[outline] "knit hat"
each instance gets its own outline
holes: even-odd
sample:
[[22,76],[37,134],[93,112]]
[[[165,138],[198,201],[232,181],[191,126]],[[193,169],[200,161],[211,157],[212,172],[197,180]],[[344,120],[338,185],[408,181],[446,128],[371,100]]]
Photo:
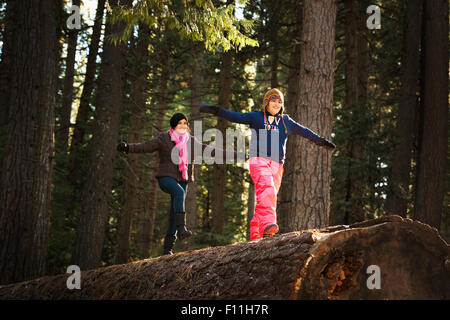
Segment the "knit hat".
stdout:
[[[272,88],[267,91],[264,97],[262,105],[262,110],[264,113],[264,118],[265,124],[267,119],[266,114],[266,108],[270,100],[275,99],[280,99],[282,103],[282,105],[281,109],[279,113],[281,117],[285,130],[286,135],[288,133],[287,128],[284,122],[283,116],[284,110],[284,97],[283,93],[279,90],[275,88]],[[267,126],[268,130],[269,130],[270,126]]]
[[282,107],[280,113],[282,114],[284,111],[284,97],[283,93],[279,90],[275,88],[271,88],[273,89],[269,89],[266,93],[263,100],[262,107],[263,111],[265,111],[268,104],[270,100],[275,99],[280,99],[282,103]]
[[187,118],[184,114],[180,113],[176,113],[171,117],[170,122],[171,127],[173,130],[177,126],[179,121],[183,119],[186,119],[187,122]]

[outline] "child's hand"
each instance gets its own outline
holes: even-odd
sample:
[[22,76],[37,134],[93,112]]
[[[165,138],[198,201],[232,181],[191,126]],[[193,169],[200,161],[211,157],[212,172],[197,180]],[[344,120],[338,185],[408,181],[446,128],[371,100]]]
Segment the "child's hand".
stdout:
[[208,113],[216,115],[218,115],[220,111],[220,107],[215,105],[206,104],[202,104],[200,107],[199,112],[202,113]]
[[129,151],[129,147],[126,141],[122,141],[118,144],[117,149],[117,151],[122,152],[128,153]]
[[323,138],[322,137],[321,143],[320,141],[319,145],[325,147],[327,149],[332,150],[336,148],[336,145],[334,143]]

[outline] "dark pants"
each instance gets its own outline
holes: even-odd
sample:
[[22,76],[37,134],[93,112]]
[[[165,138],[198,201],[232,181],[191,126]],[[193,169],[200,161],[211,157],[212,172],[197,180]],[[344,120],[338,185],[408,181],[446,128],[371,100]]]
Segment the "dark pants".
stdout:
[[166,176],[162,177],[158,177],[158,183],[162,191],[171,195],[171,203],[168,229],[166,235],[176,235],[177,231],[175,221],[175,213],[185,212],[185,200],[187,192],[187,182],[179,182],[175,179],[171,177]]

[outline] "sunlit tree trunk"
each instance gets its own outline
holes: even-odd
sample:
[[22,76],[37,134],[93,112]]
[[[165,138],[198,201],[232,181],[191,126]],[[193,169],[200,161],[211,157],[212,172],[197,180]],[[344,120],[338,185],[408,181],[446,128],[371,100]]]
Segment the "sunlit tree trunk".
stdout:
[[[335,30],[336,8],[335,2],[325,0],[321,1],[303,0],[300,58],[300,64],[297,100],[292,102],[295,109],[293,113],[293,119],[324,137],[330,139],[332,125],[335,47]],[[284,175],[289,175],[287,180],[291,185],[286,196],[291,201],[286,203],[286,231],[322,227],[328,225],[329,209],[329,192],[331,173],[331,152],[310,143],[304,139],[296,136],[289,136],[292,152],[287,154]],[[285,184],[286,176],[281,183]]]

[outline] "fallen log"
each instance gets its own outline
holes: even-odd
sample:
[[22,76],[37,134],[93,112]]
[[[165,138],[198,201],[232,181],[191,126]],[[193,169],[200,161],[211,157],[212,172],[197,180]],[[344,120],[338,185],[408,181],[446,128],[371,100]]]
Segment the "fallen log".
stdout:
[[450,299],[450,248],[435,229],[425,224],[396,216],[388,216],[355,224],[334,226],[322,229],[306,230],[277,235],[271,238],[191,251],[96,269],[81,272],[81,289],[68,289],[67,281],[71,274],[44,277],[29,281],[0,286],[0,299]]

